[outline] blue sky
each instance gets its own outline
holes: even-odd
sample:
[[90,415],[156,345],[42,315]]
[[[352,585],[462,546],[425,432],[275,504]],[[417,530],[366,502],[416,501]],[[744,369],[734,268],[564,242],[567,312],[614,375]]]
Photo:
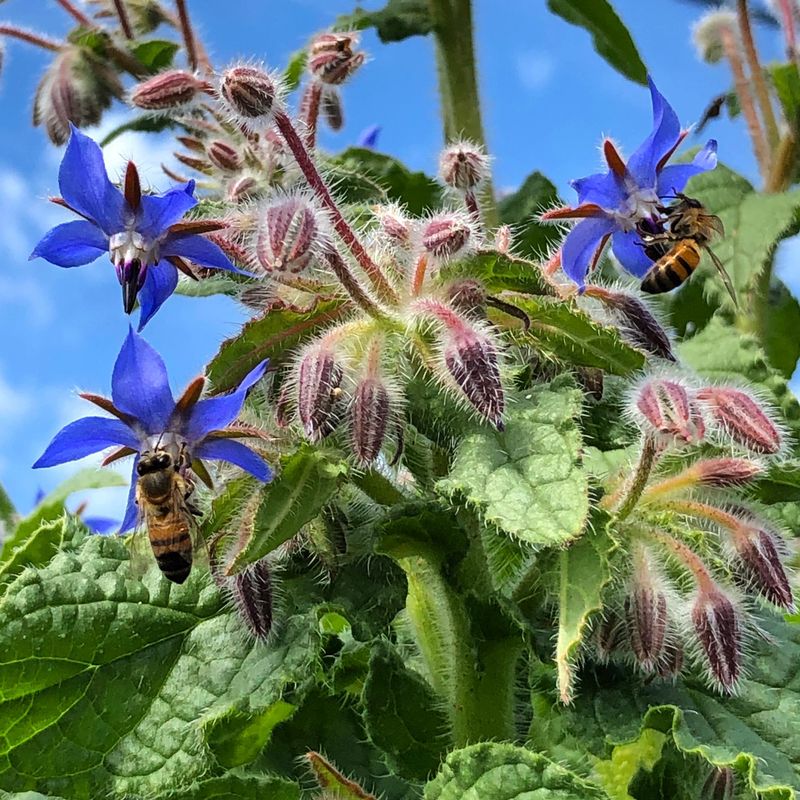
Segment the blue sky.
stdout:
[[[37,488],[49,489],[72,472],[72,466],[34,473],[29,467],[58,428],[90,410],[74,394],[77,388],[107,393],[112,365],[127,328],[114,271],[106,260],[75,270],[63,270],[43,262],[27,262],[27,256],[44,230],[67,217],[43,199],[55,190],[59,151],[48,143],[42,130],[30,128],[31,98],[48,56],[20,43],[9,42],[0,89],[0,239],[5,247],[0,269],[0,435],[0,480],[23,511],[31,506]],[[600,136],[610,134],[630,152],[650,128],[648,91],[623,79],[593,52],[587,33],[547,13],[542,0],[473,0],[485,122],[499,189],[512,190],[535,168],[554,179],[566,199],[572,197],[566,181],[598,168]],[[345,91],[346,126],[339,134],[322,136],[322,146],[334,151],[353,143],[361,130],[377,122],[383,127],[379,147],[418,169],[433,171],[441,143],[432,44],[421,37],[384,47],[368,32],[363,41],[372,58]],[[336,14],[352,10],[351,2],[327,0],[190,0],[190,6],[215,64],[223,65],[235,58],[254,56],[278,68],[312,33],[328,26]],[[710,67],[696,60],[689,29],[699,9],[675,0],[616,0],[615,5],[628,27],[661,91],[670,99],[685,124],[697,120],[709,99],[727,89],[731,83],[725,66]],[[192,300],[174,296],[146,329],[147,337],[165,357],[176,390],[201,371],[222,340],[234,334],[245,317],[233,302],[223,298]],[[158,165],[170,155],[168,139],[125,136],[106,154],[111,169],[118,173],[127,158],[134,158],[151,186],[166,186]],[[2,5],[2,17],[58,36],[69,27],[62,10],[51,0],[10,0]],[[708,130],[719,140],[722,159],[754,180],[755,168],[742,127],[722,120]],[[124,492],[107,490],[94,495],[92,511],[113,514],[124,505]],[[783,48],[777,31],[761,31],[760,44],[765,58],[778,58]],[[111,123],[123,120],[128,112],[121,104],[110,115]],[[380,7],[382,2],[366,2],[368,8]]]

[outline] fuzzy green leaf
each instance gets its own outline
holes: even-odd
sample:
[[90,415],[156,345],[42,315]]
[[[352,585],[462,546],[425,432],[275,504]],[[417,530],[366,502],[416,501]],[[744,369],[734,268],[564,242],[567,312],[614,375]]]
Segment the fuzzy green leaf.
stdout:
[[293,537],[308,523],[316,517],[335,492],[347,470],[345,463],[332,461],[323,453],[304,444],[300,449],[286,460],[277,478],[263,490],[261,503],[256,514],[252,537],[245,543],[232,560],[228,571],[234,573],[262,558]]
[[302,310],[280,303],[275,304],[260,316],[246,323],[240,333],[222,343],[220,349],[207,368],[207,375],[213,385],[215,392],[223,392],[236,387],[247,374],[265,358],[269,358],[271,368],[275,368],[285,360],[298,345],[312,337],[323,328],[341,319],[348,313],[346,307],[338,300],[321,301],[308,310]]
[[165,40],[150,40],[136,45],[132,50],[133,55],[150,73],[155,74],[170,67],[176,54],[180,48],[177,43]]
[[767,307],[764,317],[770,321],[762,335],[762,344],[770,364],[782,374],[785,379],[790,380],[800,358],[800,337],[796,334],[800,329],[800,303],[782,282],[774,279],[766,298]]
[[435,779],[425,786],[424,800],[528,800],[601,800],[607,797],[602,790],[540,754],[510,744],[482,743],[452,752]]
[[447,747],[448,719],[440,707],[440,702],[430,686],[422,677],[406,668],[403,660],[388,642],[382,640],[373,649],[369,664],[369,674],[363,690],[364,721],[370,741],[384,753],[387,765],[399,776],[415,780],[424,780],[437,769]]
[[448,263],[441,268],[440,275],[443,280],[452,280],[462,278],[473,278],[479,280],[490,293],[506,291],[513,291],[536,295],[553,294],[553,289],[543,278],[538,264],[494,251],[483,251],[470,258]]
[[286,67],[283,74],[283,83],[287,91],[292,91],[298,87],[302,79],[307,62],[308,54],[305,49],[300,49],[292,54]]
[[0,526],[7,532],[16,524],[17,514],[15,507],[10,497],[3,486],[0,484]]
[[515,335],[518,341],[528,344],[540,351],[570,364],[597,368],[611,374],[627,375],[641,369],[646,361],[642,353],[624,342],[615,328],[601,325],[570,303],[552,298],[514,295],[504,298],[521,309],[530,317],[531,326],[528,332],[517,331]]
[[529,255],[541,258],[547,255],[562,235],[557,227],[538,222],[538,217],[543,211],[561,204],[555,185],[540,172],[536,171],[527,177],[520,188],[515,192],[503,198],[498,204],[498,211],[502,222],[513,227],[515,249]]
[[300,786],[296,783],[273,776],[231,773],[220,777],[215,777],[202,780],[181,791],[181,800],[267,800],[300,800]]
[[427,0],[390,0],[383,8],[376,11],[368,11],[358,8],[351,14],[340,16],[335,23],[335,30],[362,30],[369,27],[374,27],[381,41],[385,43],[401,41],[411,36],[426,35],[432,31],[433,23]]
[[626,77],[640,84],[646,84],[647,69],[638,52],[630,33],[607,0],[548,0],[548,8],[571,24],[585,28],[591,35],[595,49],[612,67]]

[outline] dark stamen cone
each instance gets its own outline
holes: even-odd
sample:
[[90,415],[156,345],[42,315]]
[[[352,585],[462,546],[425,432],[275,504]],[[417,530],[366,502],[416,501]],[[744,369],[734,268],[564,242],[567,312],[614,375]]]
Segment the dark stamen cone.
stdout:
[[237,611],[247,627],[254,637],[263,641],[268,638],[273,626],[274,618],[274,592],[271,572],[264,558],[230,579],[230,589]]
[[337,422],[333,414],[335,395],[342,378],[342,369],[336,362],[332,351],[323,345],[319,345],[308,350],[299,363],[297,383],[298,393],[297,403],[299,416],[307,437],[313,442],[318,442],[333,431]]
[[733,800],[735,788],[735,775],[733,771],[730,767],[724,767],[720,768],[714,767],[705,782],[701,791],[701,800]]
[[692,624],[714,682],[724,691],[733,692],[741,676],[742,658],[742,633],[738,610],[727,596],[717,586],[701,589],[691,611]]
[[795,608],[790,581],[780,554],[778,541],[767,529],[754,529],[750,535],[736,538],[735,544],[740,560],[740,568],[746,582],[770,602],[791,613]]
[[368,377],[361,381],[356,388],[351,413],[353,444],[357,456],[362,463],[370,464],[378,457],[386,434],[391,412],[390,394],[383,382],[376,378]]
[[668,622],[668,608],[666,595],[655,587],[638,585],[625,599],[624,606],[626,628],[631,648],[637,661],[644,670],[652,672],[664,651]]
[[761,404],[744,391],[731,387],[705,387],[696,396],[705,403],[719,426],[737,442],[753,452],[764,454],[775,454],[781,449],[782,443],[781,433]]

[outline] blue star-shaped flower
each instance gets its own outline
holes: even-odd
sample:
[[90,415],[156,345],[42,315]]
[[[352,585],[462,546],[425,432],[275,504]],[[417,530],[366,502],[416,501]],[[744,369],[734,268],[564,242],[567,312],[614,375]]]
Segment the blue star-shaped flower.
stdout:
[[653,130],[626,163],[610,140],[604,140],[603,151],[610,170],[572,181],[571,185],[578,193],[578,207],[553,210],[542,215],[543,220],[581,219],[565,237],[561,251],[561,264],[566,274],[582,288],[590,267],[596,264],[609,238],[615,255],[625,270],[641,279],[654,263],[646,254],[636,226],[643,221],[659,222],[658,206],[683,189],[687,181],[694,175],[714,168],[717,163],[717,143],[712,139],[699,151],[691,163],[672,165],[667,163],[689,131],[682,131],[675,111],[648,77],[653,111]]
[[33,468],[50,467],[85,457],[112,446],[119,448],[106,459],[104,464],[128,455],[135,455],[131,485],[126,512],[119,532],[134,528],[138,515],[135,496],[139,455],[157,445],[175,444],[186,451],[191,468],[200,479],[209,482],[203,459],[226,461],[240,467],[265,483],[271,479],[272,471],[262,458],[236,438],[260,435],[258,430],[241,425],[229,427],[239,416],[248,391],[265,373],[267,361],[261,363],[245,377],[234,393],[200,400],[205,380],[201,377],[192,382],[177,401],[173,397],[164,363],[156,351],[131,329],[114,366],[111,399],[91,394],[80,395],[117,417],[86,417],[71,423],[59,431]]
[[143,194],[135,165],[129,163],[123,193],[112,184],[107,174],[101,149],[93,140],[73,127],[59,173],[61,197],[55,200],[84,218],[56,226],[46,234],[33,251],[31,259],[41,257],[58,266],[73,267],[88,264],[107,252],[115,266],[123,292],[123,303],[126,314],[132,312],[138,295],[141,306],[140,331],[176,288],[179,269],[194,277],[185,260],[212,268],[240,272],[218,246],[199,234],[223,227],[222,223],[200,220],[182,222],[184,215],[199,202],[194,198],[194,181],[160,195]]

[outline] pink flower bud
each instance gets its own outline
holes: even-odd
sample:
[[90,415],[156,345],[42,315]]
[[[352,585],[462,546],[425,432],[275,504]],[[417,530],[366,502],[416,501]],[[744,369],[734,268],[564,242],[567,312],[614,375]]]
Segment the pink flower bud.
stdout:
[[735,776],[733,770],[729,767],[714,767],[702,787],[700,800],[733,800],[735,788]]
[[231,182],[227,189],[227,196],[230,201],[238,203],[245,201],[251,198],[258,190],[258,181],[252,176],[246,175],[237,178]]
[[786,611],[793,612],[795,608],[791,585],[781,554],[781,543],[777,536],[764,526],[754,526],[749,529],[746,525],[741,535],[733,536],[733,543],[739,557],[739,568],[746,583],[753,588],[767,600]]
[[412,225],[410,220],[405,217],[400,208],[394,205],[388,205],[386,206],[376,206],[372,208],[373,212],[377,218],[381,231],[394,243],[403,247],[408,247],[411,241]]
[[714,683],[721,689],[728,692],[733,692],[741,676],[742,666],[742,630],[739,612],[732,601],[717,586],[701,587],[691,611],[691,621]]
[[357,384],[351,409],[352,431],[352,438],[356,455],[363,464],[370,464],[377,458],[383,444],[391,414],[391,400],[389,391],[382,381],[373,377],[367,377]]
[[268,639],[274,623],[274,590],[271,572],[265,559],[261,559],[227,581],[236,610],[252,635],[257,639],[263,641]]
[[256,251],[259,262],[266,271],[273,272],[298,274],[307,269],[318,253],[324,239],[321,229],[321,215],[306,197],[299,195],[287,195],[267,204],[261,215],[261,223],[257,238]]
[[624,602],[625,622],[632,651],[637,661],[643,669],[649,672],[654,670],[664,650],[668,625],[668,607],[666,594],[653,585],[645,586],[640,584],[635,586]]
[[597,625],[595,632],[595,648],[597,659],[602,663],[608,663],[610,657],[615,650],[619,647],[622,637],[623,626],[621,621],[615,612],[611,610],[604,610],[604,614]]
[[250,66],[237,66],[228,69],[223,73],[220,89],[220,94],[231,112],[242,119],[245,123],[254,121],[265,122],[269,121],[279,96],[279,89],[275,77],[264,70]]
[[317,342],[308,347],[298,363],[297,380],[297,408],[304,431],[309,440],[316,443],[320,441],[334,430],[338,421],[334,415],[334,404],[344,371],[336,361],[334,351],[323,342]]
[[729,386],[709,386],[700,390],[696,395],[709,410],[716,424],[736,442],[755,453],[774,454],[780,452],[783,442],[783,437],[778,427],[761,404],[745,391]]
[[486,179],[489,173],[489,158],[480,147],[469,142],[458,142],[449,145],[441,153],[439,163],[439,174],[443,182],[449,186],[464,191],[474,190]]
[[471,243],[473,231],[468,218],[461,214],[452,212],[437,215],[431,218],[422,229],[421,240],[423,248],[434,257],[441,260],[453,259],[464,253]]
[[692,469],[696,474],[700,483],[707,486],[722,488],[740,486],[747,484],[762,473],[761,465],[747,459],[728,457],[721,458],[705,459],[695,463]]
[[358,46],[359,38],[357,33],[338,33],[326,32],[315,37],[310,46],[307,67],[312,76],[323,83],[337,85],[347,80],[364,62],[366,55],[362,52],[354,52],[353,48]]
[[485,315],[485,311],[487,299],[487,293],[485,287],[479,281],[472,279],[463,279],[451,284],[446,291],[447,297],[451,305],[457,310],[468,315]]
[[696,443],[702,441],[705,433],[705,427],[699,409],[690,396],[685,386],[677,381],[669,379],[652,379],[641,385],[635,397],[635,406],[644,424],[666,437],[680,440],[687,443]]
[[133,90],[130,96],[131,103],[141,109],[155,111],[176,109],[189,104],[194,101],[198,94],[209,89],[209,85],[195,77],[192,73],[182,70],[171,70],[159,74],[137,85]]
[[219,169],[225,172],[236,172],[242,167],[242,158],[239,152],[233,146],[226,142],[221,140],[213,140],[209,144],[206,150],[206,154],[210,162]]
[[344,124],[344,117],[341,97],[338,90],[333,86],[326,86],[321,97],[321,112],[331,129],[335,131],[341,130]]

